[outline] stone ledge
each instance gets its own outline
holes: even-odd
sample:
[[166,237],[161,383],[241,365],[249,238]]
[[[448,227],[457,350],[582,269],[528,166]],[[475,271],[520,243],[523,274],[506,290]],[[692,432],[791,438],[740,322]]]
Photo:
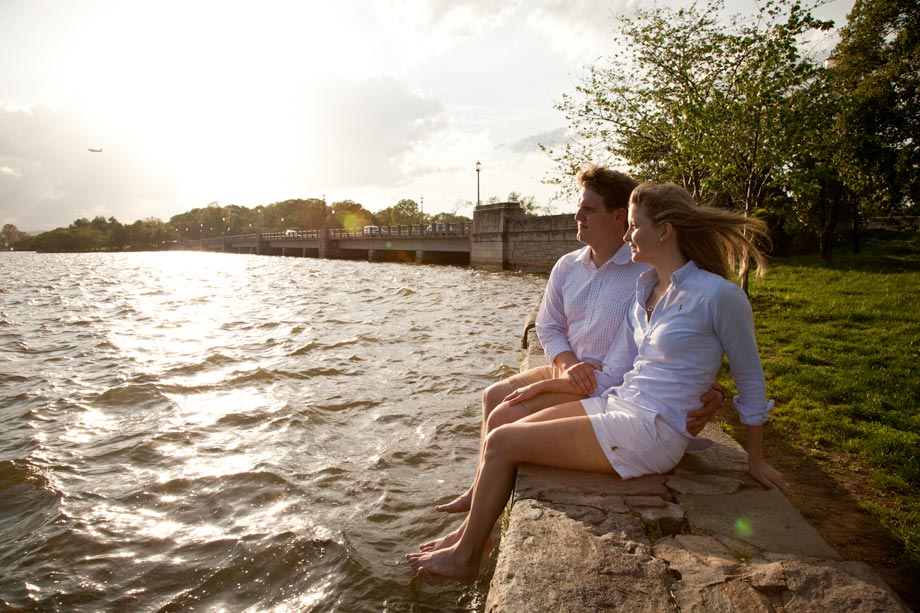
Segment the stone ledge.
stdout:
[[629,611],[765,611],[859,611],[888,613],[908,610],[893,591],[863,563],[843,561],[780,492],[765,490],[748,475],[745,451],[718,427],[710,423],[702,435],[715,441],[708,450],[687,453],[673,473],[623,480],[613,476],[526,466],[520,467],[508,524],[502,539],[485,609],[489,613],[507,612],[620,610]]
[[[714,442],[707,450],[688,452],[672,473],[625,480],[613,476],[524,465],[519,470],[507,528],[501,538],[498,556],[485,607],[487,613],[577,612],[607,610],[662,612],[790,612],[835,611],[892,613],[909,611],[902,601],[865,563],[842,560],[780,492],[765,490],[748,474],[746,451],[717,425],[709,423],[701,434]],[[534,333],[525,326],[525,368],[547,363]]]

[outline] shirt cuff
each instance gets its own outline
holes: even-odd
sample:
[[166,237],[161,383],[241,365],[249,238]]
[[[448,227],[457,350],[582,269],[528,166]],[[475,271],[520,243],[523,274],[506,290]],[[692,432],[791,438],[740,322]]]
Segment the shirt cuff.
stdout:
[[739,418],[741,423],[748,426],[758,426],[762,425],[768,421],[769,414],[774,405],[774,400],[770,399],[763,405],[756,407],[745,405],[742,402],[740,397],[736,395],[733,399],[734,404],[739,414]]
[[571,347],[564,341],[554,341],[544,342],[541,340],[544,350],[544,352],[551,366],[554,365],[554,361],[555,357],[564,352],[571,351]]

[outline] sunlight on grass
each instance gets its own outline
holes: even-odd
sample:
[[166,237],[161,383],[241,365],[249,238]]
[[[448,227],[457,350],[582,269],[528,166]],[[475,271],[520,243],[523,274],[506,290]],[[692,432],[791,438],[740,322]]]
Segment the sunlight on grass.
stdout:
[[860,504],[881,519],[904,546],[908,559],[920,564],[920,405],[920,387],[917,364],[920,348],[920,236],[915,232],[879,232],[868,236],[860,255],[838,251],[831,267],[822,267],[816,255],[777,259],[764,279],[751,281],[751,299],[755,312],[759,343],[770,395],[778,401],[771,418],[772,427],[804,449],[821,448],[846,453],[872,467],[871,485],[891,503],[863,499]]

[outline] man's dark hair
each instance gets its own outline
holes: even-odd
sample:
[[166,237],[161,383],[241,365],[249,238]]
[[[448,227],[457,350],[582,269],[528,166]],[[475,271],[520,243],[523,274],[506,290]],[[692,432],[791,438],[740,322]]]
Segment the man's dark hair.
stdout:
[[584,187],[590,189],[600,195],[608,212],[621,208],[628,208],[630,196],[633,190],[638,186],[638,182],[628,175],[611,169],[590,164],[582,169],[578,176],[579,183]]

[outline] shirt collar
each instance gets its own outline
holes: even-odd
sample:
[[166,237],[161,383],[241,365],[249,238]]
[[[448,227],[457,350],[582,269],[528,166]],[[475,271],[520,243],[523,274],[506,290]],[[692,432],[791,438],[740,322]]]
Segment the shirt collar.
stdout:
[[671,283],[676,286],[684,279],[695,273],[699,269],[693,260],[689,260],[686,264],[676,271],[671,276]]
[[[670,278],[672,285],[678,286],[681,281],[692,275],[699,269],[693,260],[689,260],[686,264],[672,274]],[[654,285],[658,278],[657,272],[654,268],[650,268],[642,273],[639,277],[637,283],[637,290]]]
[[[611,263],[620,266],[631,263],[631,252],[628,243],[624,242],[615,254],[608,260],[598,268],[602,268]],[[589,246],[585,246],[581,251],[577,257],[578,262],[593,264],[592,251]]]

